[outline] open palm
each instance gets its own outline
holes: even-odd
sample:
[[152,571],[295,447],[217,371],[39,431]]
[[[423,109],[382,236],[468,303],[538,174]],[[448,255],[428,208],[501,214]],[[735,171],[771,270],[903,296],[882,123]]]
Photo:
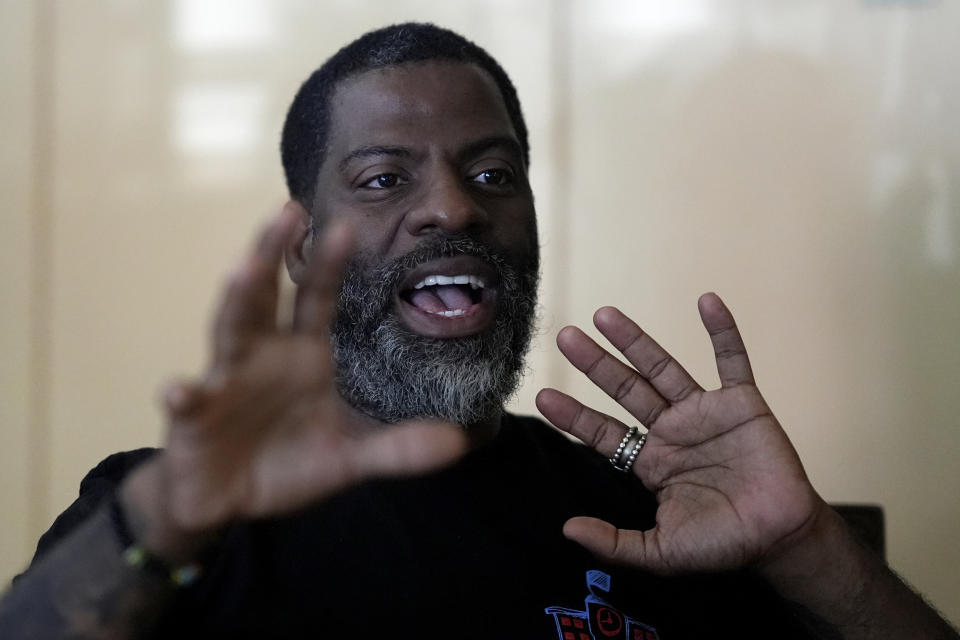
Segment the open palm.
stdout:
[[[795,451],[755,385],[745,348],[731,314],[715,294],[707,294],[700,299],[700,314],[713,343],[722,388],[705,392],[666,351],[624,314],[610,306],[599,310],[593,319],[598,329],[626,358],[632,368],[613,356],[575,327],[567,327],[558,336],[558,345],[568,360],[649,429],[647,440],[632,469],[659,500],[655,527],[647,531],[619,530],[612,524],[590,518],[573,518],[564,527],[565,534],[606,559],[663,573],[733,569],[771,558],[803,530],[825,506],[808,481]],[[628,426],[558,391],[546,388],[537,396],[538,407],[551,422],[608,456],[613,455]]]
[[253,249],[228,284],[214,323],[212,365],[202,381],[172,385],[165,395],[170,421],[165,455],[172,515],[181,527],[194,530],[216,528],[232,519],[276,515],[293,511],[367,477],[422,472],[451,461],[465,449],[465,439],[457,428],[435,424],[407,424],[363,434],[346,428],[344,409],[335,387],[328,332],[343,268],[351,250],[349,228],[335,227],[324,237],[312,265],[313,281],[299,289],[292,328],[277,323],[278,288],[277,275],[284,246],[298,221],[296,212],[287,211],[264,231]]

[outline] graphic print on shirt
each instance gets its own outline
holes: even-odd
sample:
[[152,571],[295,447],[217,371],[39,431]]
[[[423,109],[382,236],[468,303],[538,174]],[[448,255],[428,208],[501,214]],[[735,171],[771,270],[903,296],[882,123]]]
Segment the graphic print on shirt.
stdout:
[[556,606],[545,608],[545,614],[553,616],[556,626],[559,640],[659,640],[659,636],[654,628],[627,616],[610,605],[604,598],[610,592],[611,576],[599,570],[588,570],[586,576],[588,594],[585,598],[585,610],[579,610]]

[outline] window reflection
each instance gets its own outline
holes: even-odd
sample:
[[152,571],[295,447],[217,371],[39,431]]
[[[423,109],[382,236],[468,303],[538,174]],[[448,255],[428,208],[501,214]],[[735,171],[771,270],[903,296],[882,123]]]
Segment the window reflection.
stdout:
[[265,0],[176,0],[173,4],[173,30],[176,43],[182,49],[188,51],[206,51],[220,49],[256,48],[265,46],[273,39],[275,32],[274,13],[270,4]]
[[220,86],[201,84],[182,88],[174,99],[173,136],[174,144],[180,151],[195,154],[221,154],[248,151],[256,146],[261,130],[265,101],[263,90],[256,85],[224,85]]

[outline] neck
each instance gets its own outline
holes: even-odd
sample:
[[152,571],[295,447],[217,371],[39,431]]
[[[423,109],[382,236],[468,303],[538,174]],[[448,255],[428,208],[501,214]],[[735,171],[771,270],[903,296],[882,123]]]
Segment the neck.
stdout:
[[[351,433],[359,437],[381,431],[399,424],[407,424],[420,421],[431,422],[445,422],[439,419],[413,419],[399,423],[389,423],[359,411],[341,398],[340,402],[342,419],[346,429]],[[478,423],[467,425],[455,425],[467,435],[470,450],[494,439],[499,432],[504,412],[502,408],[493,415]]]

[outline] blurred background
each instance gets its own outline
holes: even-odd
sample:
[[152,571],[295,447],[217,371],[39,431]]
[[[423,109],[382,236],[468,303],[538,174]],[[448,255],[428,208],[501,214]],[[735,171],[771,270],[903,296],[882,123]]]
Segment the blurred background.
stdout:
[[542,386],[556,386],[622,416],[561,360],[552,343],[557,330],[569,322],[587,326],[596,307],[616,303],[656,336],[707,385],[716,385],[709,342],[699,323],[695,301],[702,291],[718,290],[737,314],[763,391],[798,448],[816,488],[831,502],[876,503],[886,510],[889,562],[955,623],[960,622],[960,478],[955,461],[960,455],[960,288],[960,135],[949,114],[959,111],[960,2],[893,0],[494,0],[476,1],[134,0],[0,0],[0,163],[3,204],[0,240],[0,509],[0,578],[4,582],[28,563],[38,536],[76,496],[79,478],[109,452],[161,443],[162,423],[153,398],[159,383],[171,375],[197,373],[205,361],[208,319],[219,285],[259,224],[284,202],[285,192],[277,148],[284,111],[303,78],[339,47],[368,29],[403,20],[433,21],[461,32],[488,49],[514,77],[531,130],[532,166],[544,253],[542,327],[515,410],[534,414],[533,395]]

